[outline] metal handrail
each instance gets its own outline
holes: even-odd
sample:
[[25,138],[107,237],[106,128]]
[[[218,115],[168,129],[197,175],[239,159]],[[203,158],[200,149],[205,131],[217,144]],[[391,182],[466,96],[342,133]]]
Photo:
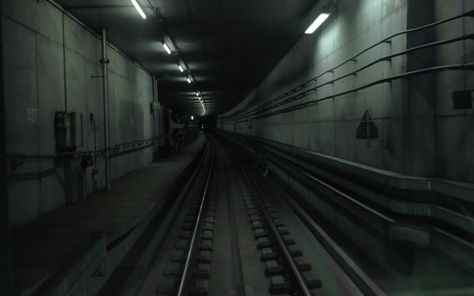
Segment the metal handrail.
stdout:
[[[374,44],[361,51],[352,57],[345,60],[336,66],[316,76],[305,82],[300,84],[292,89],[281,95],[249,111],[239,115],[239,113],[227,117],[231,119],[234,117],[238,116],[237,120],[250,115],[258,111],[259,110],[277,102],[293,94],[310,86],[314,82],[326,74],[332,73],[336,70],[349,62],[354,62],[358,57],[379,45],[386,43],[391,43],[391,39],[395,38],[395,37],[412,33],[430,28],[461,18],[468,17],[466,16],[474,17],[474,10],[449,18],[435,22],[430,24],[415,28],[410,29],[393,34]],[[408,50],[416,49],[416,50],[420,49],[419,47]],[[431,46],[437,46],[441,44],[435,44]]]
[[213,173],[215,156],[213,151],[211,160],[210,169],[206,181],[201,201],[197,218],[194,226],[193,233],[190,244],[187,254],[183,272],[181,277],[178,291],[177,296],[183,296],[185,291],[185,285],[189,276],[190,272],[190,267],[193,253],[196,242],[196,238],[198,233],[201,222],[203,210],[204,210],[204,206],[207,200],[209,186]]
[[[78,157],[86,155],[102,155],[105,151],[105,149],[101,149],[97,150],[90,150],[70,152],[54,154],[24,154],[12,153],[6,154],[6,158],[13,159],[53,159],[74,157]],[[113,153],[119,151],[124,147],[128,147],[133,146],[134,148],[138,146],[143,149],[148,148],[153,143],[153,138],[149,138],[151,139],[146,139],[130,142],[118,144],[108,150]],[[158,140],[161,137],[157,137]]]

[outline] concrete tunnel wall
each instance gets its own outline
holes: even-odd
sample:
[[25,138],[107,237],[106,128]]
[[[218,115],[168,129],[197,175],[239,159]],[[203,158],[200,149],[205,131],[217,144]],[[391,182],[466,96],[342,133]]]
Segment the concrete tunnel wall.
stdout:
[[[93,126],[89,116],[94,113],[96,121],[97,149],[103,149],[103,105],[101,80],[90,76],[102,74],[100,61],[101,53],[101,41],[72,18],[47,1],[15,0],[2,0],[3,10],[2,20],[3,26],[5,89],[7,152],[11,154],[55,155],[54,115],[56,111],[77,112],[83,114],[83,133],[84,143],[77,151],[87,151],[94,150],[94,135]],[[152,99],[152,76],[116,50],[108,46],[109,69],[110,115],[110,137],[111,145],[152,138],[152,115],[149,110]],[[65,205],[65,180],[62,165],[55,165],[52,159],[39,160],[27,161],[15,170],[9,169],[9,189],[10,211],[13,225],[29,222],[45,213]],[[115,179],[152,161],[152,148],[142,150],[112,159],[112,177]],[[104,164],[103,158],[98,158],[97,189],[105,186]],[[85,174],[85,194],[95,191],[92,173],[92,168],[87,168]]]
[[[469,71],[444,72],[385,83],[358,92],[324,101],[307,108],[246,122],[234,123],[232,116],[253,108],[276,97],[335,66],[362,50],[394,33],[466,12],[474,9],[474,1],[424,0],[338,0],[335,14],[313,35],[304,35],[279,63],[263,82],[238,105],[218,119],[219,128],[227,131],[251,135],[299,147],[378,168],[410,175],[436,177],[474,182],[474,118],[472,109],[453,110],[452,92],[459,90],[474,89],[474,75]],[[310,101],[350,89],[390,75],[431,66],[472,62],[474,48],[471,39],[408,55],[394,58],[389,62],[379,63],[353,76],[323,87],[302,100]],[[356,62],[347,64],[317,81],[321,84],[350,72],[378,58],[427,42],[457,37],[474,32],[473,18],[463,18],[414,35],[396,37],[391,44],[382,44],[359,57]],[[365,111],[369,111],[379,131],[379,139],[356,139],[356,131]]]

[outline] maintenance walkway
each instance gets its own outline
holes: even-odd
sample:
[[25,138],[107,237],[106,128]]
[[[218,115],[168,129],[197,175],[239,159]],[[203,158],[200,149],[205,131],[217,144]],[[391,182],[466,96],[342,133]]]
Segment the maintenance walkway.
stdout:
[[89,282],[91,273],[96,280],[85,284],[86,288],[95,291],[103,284],[112,271],[119,263],[166,201],[178,188],[181,182],[192,170],[192,165],[199,157],[206,141],[204,135],[200,135],[197,140],[167,159],[153,163],[113,182],[113,189],[109,192],[98,192],[93,194],[86,200],[76,205],[65,207],[45,215],[36,221],[13,229],[12,245],[14,274],[17,291],[21,291],[21,295],[63,294],[73,285],[83,280],[86,273]]

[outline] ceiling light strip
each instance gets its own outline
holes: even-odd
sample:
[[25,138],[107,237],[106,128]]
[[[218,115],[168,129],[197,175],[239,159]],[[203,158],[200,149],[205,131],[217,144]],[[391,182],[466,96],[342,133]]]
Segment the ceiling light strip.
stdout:
[[330,15],[329,13],[321,13],[308,28],[305,32],[305,34],[313,34],[324,22]]
[[170,55],[171,54],[171,50],[166,43],[162,43],[163,46],[166,52]]
[[146,15],[137,1],[138,0],[131,0],[132,3],[135,8],[143,19],[146,19]]

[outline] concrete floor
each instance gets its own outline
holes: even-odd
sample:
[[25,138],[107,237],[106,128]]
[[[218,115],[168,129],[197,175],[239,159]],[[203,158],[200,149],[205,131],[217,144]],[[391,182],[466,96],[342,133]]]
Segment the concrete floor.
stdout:
[[[139,237],[134,232],[141,232],[154,214],[163,204],[173,184],[177,178],[198,154],[205,142],[204,136],[200,136],[197,141],[177,153],[173,157],[149,165],[115,181],[111,192],[94,193],[86,200],[74,206],[66,207],[47,214],[36,221],[13,229],[13,259],[16,290],[26,292],[26,294],[55,273],[58,269],[62,268],[72,260],[71,256],[85,247],[85,243],[95,236],[103,237],[107,255],[107,269],[112,269],[121,259],[125,251],[133,244],[134,240],[127,240],[123,238],[128,236]],[[123,249],[115,253],[113,249]]]

